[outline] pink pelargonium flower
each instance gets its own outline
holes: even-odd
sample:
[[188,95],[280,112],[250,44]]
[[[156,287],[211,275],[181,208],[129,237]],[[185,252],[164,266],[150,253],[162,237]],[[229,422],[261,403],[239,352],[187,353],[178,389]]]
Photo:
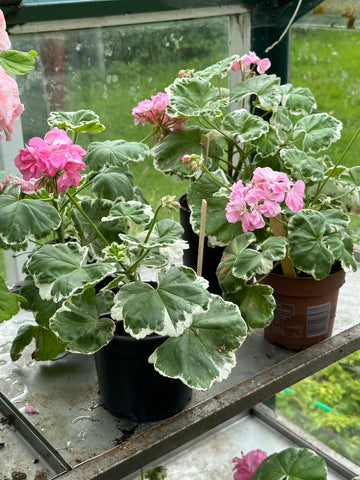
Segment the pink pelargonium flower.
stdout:
[[35,192],[35,180],[26,181],[15,175],[11,173],[2,178],[0,182],[0,192],[3,192],[7,185],[18,185],[23,193],[32,194]]
[[294,212],[298,212],[302,209],[304,205],[303,198],[305,187],[305,183],[301,180],[297,180],[293,186],[289,188],[286,196],[285,201],[286,205]]
[[0,10],[0,51],[7,50],[11,48],[11,43],[9,39],[8,35],[6,31],[6,23],[4,15],[1,9]]
[[71,140],[67,135],[65,131],[55,127],[45,135],[44,140],[38,137],[33,137],[25,147],[21,149],[15,159],[15,164],[22,174],[25,180],[36,179],[42,179],[35,183],[35,188],[40,188],[40,186],[47,184],[47,178],[52,177],[57,177],[58,192],[63,192],[71,185],[77,186],[81,179],[81,175],[79,171],[84,169],[85,165],[82,159],[86,152],[80,145],[73,144]]
[[58,192],[65,192],[69,186],[77,186],[81,179],[81,175],[78,170],[84,170],[85,164],[84,162],[77,160],[71,159],[66,162],[65,168],[63,172],[58,179],[57,182]]
[[259,449],[253,450],[244,455],[241,451],[242,458],[235,457],[231,460],[235,464],[234,469],[235,471],[233,476],[234,480],[251,480],[256,471],[259,466],[267,456],[266,452]]
[[6,140],[9,141],[14,133],[14,125],[24,110],[24,107],[20,100],[17,82],[13,78],[6,74],[5,70],[0,65],[0,141],[4,136],[2,132],[5,133]]
[[134,117],[134,122],[136,126],[140,121],[143,126],[147,123],[160,127],[163,130],[169,130],[184,129],[183,125],[187,118],[172,118],[166,113],[166,109],[169,103],[169,97],[166,93],[159,92],[155,96],[151,96],[151,100],[147,99],[139,102],[137,106],[133,108],[132,113]]
[[261,168],[259,167],[255,169],[252,179],[244,186],[241,181],[237,182],[232,186],[232,190],[228,204],[226,206],[226,217],[229,223],[235,223],[241,220],[243,232],[246,232],[265,227],[265,223],[263,216],[269,218],[275,217],[281,213],[281,204],[285,199],[285,204],[295,213],[303,208],[303,197],[305,186],[304,181],[298,180],[294,185],[289,179],[287,175],[283,172],[278,172],[273,170],[269,167]]
[[[270,60],[267,58],[260,59],[253,51],[250,51],[249,54],[244,55],[239,59],[234,61],[231,67],[232,71],[241,71],[243,76],[243,80],[254,74],[253,71],[255,67],[253,67],[249,70],[245,71],[245,67],[252,65],[256,66],[257,71],[259,74],[263,74],[270,68],[271,64]],[[249,74],[245,77],[246,72]]]

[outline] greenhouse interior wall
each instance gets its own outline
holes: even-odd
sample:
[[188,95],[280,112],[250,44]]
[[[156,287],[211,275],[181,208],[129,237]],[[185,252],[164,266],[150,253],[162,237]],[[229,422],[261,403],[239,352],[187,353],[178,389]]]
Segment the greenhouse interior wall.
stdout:
[[[71,7],[62,4],[63,18],[53,18],[55,11],[46,9],[62,2],[24,2],[29,10],[29,20],[10,15],[9,30],[13,48],[25,51],[33,48],[37,53],[36,67],[25,76],[16,78],[25,110],[13,141],[0,143],[0,168],[15,172],[13,160],[18,150],[33,136],[43,136],[48,129],[47,118],[53,110],[93,109],[106,127],[104,134],[88,135],[84,142],[120,138],[139,141],[151,131],[134,125],[131,110],[138,102],[164,89],[181,69],[202,68],[228,55],[245,53],[252,49],[259,51],[276,44],[268,53],[279,73],[295,83],[304,82],[320,96],[321,109],[334,112],[348,130],[337,154],[341,154],[345,144],[354,132],[360,118],[359,31],[360,1],[310,1],[306,12],[300,12],[282,40],[275,43],[292,21],[292,15],[300,2],[275,2],[283,15],[272,17],[263,2],[187,2],[180,8],[166,8],[167,2],[152,2],[151,11],[145,11],[142,2],[134,2],[133,12],[112,14],[121,2],[103,2],[104,17],[94,8],[94,16],[87,16],[86,9],[76,8],[76,18],[71,18]],[[350,276],[347,291],[342,294],[335,339],[323,351],[280,356],[276,348],[264,351],[260,370],[254,372],[248,365],[249,375],[261,375],[259,393],[237,393],[245,398],[243,410],[232,396],[229,402],[231,413],[213,405],[213,397],[238,385],[233,381],[208,396],[195,396],[186,426],[183,417],[179,417],[178,424],[138,425],[116,419],[100,409],[93,367],[82,357],[75,362],[65,359],[55,370],[46,364],[40,371],[33,360],[25,355],[18,367],[9,361],[9,339],[27,315],[20,314],[12,326],[1,324],[0,367],[0,414],[18,416],[16,427],[10,431],[0,421],[0,445],[2,436],[14,446],[8,457],[0,447],[0,480],[9,479],[12,471],[25,470],[29,479],[44,480],[58,477],[71,480],[139,478],[139,468],[163,464],[168,467],[168,479],[199,479],[232,478],[231,458],[244,451],[261,447],[270,452],[293,445],[308,446],[323,455],[329,463],[329,480],[360,476],[360,404],[359,391],[352,392],[357,408],[353,416],[359,423],[347,432],[355,441],[338,434],[338,452],[323,444],[328,436],[337,436],[322,424],[321,442],[284,418],[275,405],[284,405],[294,383],[339,360],[356,372],[354,378],[358,386],[359,358],[353,363],[346,363],[346,356],[359,350],[359,330],[343,333],[348,328],[357,329],[360,312],[358,298],[359,276],[357,272]],[[155,174],[149,183],[150,164],[135,169],[136,180],[153,202],[165,192],[180,196],[184,187]],[[7,251],[2,254],[0,266],[10,284],[16,284],[23,279],[22,267],[27,257]],[[264,373],[269,367],[272,374],[289,358],[298,366],[290,373],[283,374],[283,381],[268,389],[269,378]],[[24,400],[34,403],[44,415],[41,421],[35,416],[28,420],[23,413]],[[255,335],[248,351],[255,357],[256,348],[263,348],[262,341]],[[358,165],[357,154],[352,152],[348,162]],[[191,428],[191,417],[194,424],[201,418],[202,426]],[[345,58],[344,42],[352,58]],[[250,392],[252,385],[246,378],[245,386]],[[131,456],[126,453],[127,448],[136,452]],[[359,212],[353,211],[355,223]],[[43,393],[51,385],[52,392]]]

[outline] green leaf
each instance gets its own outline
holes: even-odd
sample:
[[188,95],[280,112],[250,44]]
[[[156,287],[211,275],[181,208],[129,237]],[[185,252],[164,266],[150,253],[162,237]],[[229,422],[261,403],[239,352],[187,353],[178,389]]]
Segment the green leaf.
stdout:
[[207,81],[200,78],[191,77],[193,78],[183,78],[166,88],[169,98],[169,103],[167,110],[170,116],[177,117],[208,117],[213,118],[222,116],[222,108],[226,107],[227,103],[224,99],[218,99],[218,89]]
[[20,295],[10,292],[2,276],[0,276],[0,323],[4,321],[4,320],[8,320],[19,311],[19,301],[22,297]]
[[305,152],[315,153],[329,148],[331,144],[339,140],[341,136],[342,122],[331,116],[325,113],[316,113],[304,117],[297,122],[294,127],[294,136],[295,138],[302,133],[304,133],[304,137],[302,143],[302,147]]
[[239,277],[234,277],[233,270],[234,264],[239,255],[250,245],[256,241],[256,236],[251,232],[240,235],[227,245],[224,251],[220,262],[217,268],[217,277],[223,293],[228,293],[236,291],[243,282],[239,282]]
[[0,198],[0,237],[3,242],[9,245],[24,244],[31,238],[42,239],[49,235],[60,226],[61,219],[56,209],[51,205],[39,199],[25,199],[19,200],[10,195],[2,195]]
[[192,269],[181,266],[172,266],[168,271],[162,270],[159,274],[158,285],[155,289],[149,284],[138,281],[123,285],[115,298],[114,306],[111,313],[114,319],[124,321],[124,329],[135,338],[142,338],[152,333],[163,335],[178,336],[191,324],[193,315],[207,310],[210,299],[210,295],[206,289],[208,283],[202,278],[197,276]]
[[228,293],[224,293],[224,298],[238,306],[243,316],[245,321],[249,328],[262,328],[270,324],[273,318],[273,312],[276,306],[275,300],[273,296],[273,288],[267,285],[249,284],[242,281],[241,286],[236,292]]
[[274,126],[275,128],[280,129],[287,131],[288,131],[292,130],[293,126],[292,120],[291,120],[289,112],[286,108],[280,105],[278,107],[276,111],[274,111],[270,119],[270,124]]
[[326,234],[330,232],[325,215],[318,211],[308,210],[302,210],[294,215],[289,222],[288,229],[288,234],[289,248],[288,255],[293,262],[295,267],[302,271],[311,275],[316,279],[322,279],[329,275],[333,264],[335,260],[326,243]]
[[[113,203],[109,200],[88,198],[84,198],[79,204],[82,209],[102,234],[109,243],[115,242],[119,241],[118,234],[127,232],[128,227],[124,219],[115,218],[109,220],[108,216]],[[97,235],[92,226],[77,209],[71,209],[71,217],[76,227],[78,239],[82,246],[87,246],[92,257],[97,258],[103,258],[102,250],[106,245],[102,239]]]
[[348,168],[346,172],[345,172],[340,175],[340,179],[351,185],[353,185],[357,187],[360,187],[360,166],[353,166],[355,167]]
[[239,110],[235,110],[227,115],[226,116],[223,121],[223,126],[225,129],[233,134],[235,134],[238,142],[246,142],[251,141],[257,139],[269,131],[269,124],[259,117],[251,114],[245,109],[241,109]]
[[34,315],[36,322],[40,325],[47,327],[49,326],[49,319],[56,311],[60,307],[62,302],[55,303],[50,300],[43,300],[39,294],[39,290],[36,286],[33,278],[31,275],[27,275],[24,280],[22,284],[20,292],[24,300],[21,303],[21,307],[26,310],[31,311]]
[[87,289],[79,295],[76,295],[65,301],[63,305],[50,320],[51,329],[58,334],[61,339],[66,343],[66,349],[72,352],[78,353],[91,354],[97,351],[112,340],[115,329],[115,323],[109,316],[110,310],[112,306],[114,295],[110,290],[96,294],[94,289]]
[[220,78],[226,77],[228,73],[231,69],[232,64],[238,57],[236,54],[231,56],[223,59],[211,65],[200,71],[197,71],[193,74],[197,77],[200,77],[204,79],[209,80],[216,76]]
[[149,153],[149,147],[145,144],[138,142],[128,142],[124,140],[115,140],[113,141],[107,140],[103,142],[93,142],[88,146],[87,153],[83,159],[91,171],[98,172],[104,167],[122,167],[131,161],[136,162],[143,161]]
[[286,166],[294,172],[299,173],[304,181],[311,181],[315,182],[323,179],[326,173],[327,169],[325,163],[321,159],[310,156],[301,150],[294,148],[289,149],[284,149],[280,151],[280,156],[284,161]]
[[153,151],[155,168],[166,175],[171,175],[182,180],[190,178],[198,175],[180,160],[186,154],[193,154],[202,155],[205,159],[205,151],[204,147],[201,143],[201,138],[204,131],[196,127],[183,130],[176,130],[167,135],[164,140],[157,145],[156,146]]
[[253,140],[253,144],[256,148],[256,150],[259,156],[265,158],[273,155],[277,153],[282,143],[279,137],[277,130],[271,125],[268,132],[264,133],[260,138]]
[[115,264],[109,263],[96,263],[88,264],[84,263],[86,259],[88,247],[81,247],[76,243],[65,243],[67,244],[44,245],[31,256],[27,264],[27,268],[29,272],[33,277],[36,285],[39,289],[40,297],[46,300],[50,299],[56,302],[69,297],[77,291],[81,289],[88,288],[96,284],[109,275],[115,272],[116,268]]
[[111,208],[107,217],[103,218],[103,221],[110,221],[116,219],[125,221],[130,220],[136,224],[142,225],[143,224],[145,225],[150,223],[154,215],[153,211],[150,205],[145,204],[135,201],[131,201],[125,202],[121,201],[114,204]]
[[162,466],[159,466],[149,469],[144,472],[144,478],[148,480],[166,480],[167,472],[167,471],[166,467]]
[[71,129],[74,133],[85,132],[97,133],[101,132],[105,129],[104,125],[100,123],[100,119],[98,115],[91,110],[80,110],[73,112],[57,111],[51,112],[48,119],[48,123],[51,128],[57,127],[66,130]]
[[311,113],[317,106],[315,98],[309,88],[305,87],[298,87],[296,88],[292,88],[283,98],[282,102],[284,106],[291,114],[296,115],[307,115]]
[[[211,244],[217,243],[222,245],[226,245],[238,235],[243,233],[241,222],[233,223],[229,223],[226,218],[226,211],[225,209],[228,199],[215,196],[220,188],[220,184],[207,174],[203,174],[197,181],[192,183],[188,190],[187,199],[191,212],[191,224],[193,229],[197,234],[200,230],[202,198],[207,201],[207,212],[205,233],[209,238]],[[226,178],[222,169],[211,172],[222,182],[230,187],[230,184]]]
[[114,201],[122,197],[125,201],[132,200],[134,193],[133,176],[127,167],[125,168],[106,168],[101,171],[100,174],[95,177],[93,181],[92,191],[97,197]]
[[340,260],[342,269],[346,272],[355,271],[357,270],[357,265],[356,261],[354,257],[354,249],[353,242],[350,236],[344,232],[334,234],[327,236],[326,241],[333,256],[335,260]]
[[230,97],[230,102],[233,103],[239,102],[249,95],[255,95],[258,97],[264,96],[275,87],[280,84],[280,78],[275,75],[268,75],[257,75],[246,80],[234,86],[231,92]]
[[221,381],[229,376],[231,370],[236,364],[235,352],[245,340],[247,332],[246,326],[237,307],[218,296],[212,295],[210,307],[206,313],[194,315],[191,326],[184,331],[182,335],[176,338],[169,338],[150,356],[149,361],[154,364],[155,369],[165,376],[179,379],[191,388],[203,390],[211,387],[215,381]]
[[327,469],[325,461],[311,450],[304,448],[288,448],[280,452],[275,453],[265,458],[256,471],[251,480],[327,480]]
[[[255,274],[267,274],[273,269],[274,261],[278,261],[285,258],[287,241],[285,237],[270,237],[261,244],[259,250],[248,248],[242,248],[243,243],[242,243],[240,238],[240,245],[236,249],[236,256],[233,260],[233,267],[232,271],[234,276],[242,279],[246,281],[251,279]],[[234,242],[239,241],[236,238]]]
[[35,339],[35,350],[32,354],[32,358],[39,361],[51,360],[61,353],[65,351],[65,343],[58,339],[54,333],[49,328],[39,325],[24,325],[19,328],[18,332],[12,344],[10,352],[11,359],[14,361],[18,360],[21,356],[23,349],[30,344],[33,339]]
[[23,75],[33,68],[35,64],[35,57],[38,53],[33,50],[29,52],[23,52],[15,50],[4,50],[0,52],[0,66],[2,66],[7,74],[12,73],[16,75]]

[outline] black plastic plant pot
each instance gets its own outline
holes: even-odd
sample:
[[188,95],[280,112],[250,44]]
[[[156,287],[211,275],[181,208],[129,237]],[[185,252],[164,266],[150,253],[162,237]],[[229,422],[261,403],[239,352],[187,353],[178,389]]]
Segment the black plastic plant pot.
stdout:
[[128,336],[116,334],[113,340],[95,354],[95,360],[101,397],[105,408],[112,414],[118,417],[125,417],[137,422],[156,421],[170,417],[182,410],[192,397],[192,390],[179,380],[161,376],[148,361],[150,355],[167,337],[151,336],[138,340]]
[[[183,264],[197,271],[197,264],[199,240],[199,236],[194,232],[190,223],[190,211],[186,199],[186,194],[184,194],[179,198],[180,210],[180,222],[184,230],[183,239],[187,241],[189,245],[188,249],[184,250],[183,255]],[[221,258],[225,247],[209,247],[207,237],[205,237],[203,260],[203,265],[202,276],[209,282],[209,286],[208,290],[212,293],[220,295],[222,294],[216,274],[216,270]]]

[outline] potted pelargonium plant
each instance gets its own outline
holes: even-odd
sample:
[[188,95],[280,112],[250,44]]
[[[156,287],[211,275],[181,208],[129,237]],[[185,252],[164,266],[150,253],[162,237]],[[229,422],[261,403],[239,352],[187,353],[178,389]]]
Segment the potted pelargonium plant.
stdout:
[[[331,273],[339,270],[337,289],[344,282],[344,271],[357,270],[353,252],[356,235],[349,225],[348,205],[359,203],[360,167],[347,168],[341,164],[342,158],[333,163],[327,151],[341,136],[342,123],[331,115],[317,111],[316,99],[308,88],[282,84],[278,76],[265,73],[271,65],[269,59],[259,59],[253,51],[246,55],[228,57],[200,71],[181,71],[173,83],[166,88],[167,102],[159,104],[156,96],[134,108],[135,122],[151,123],[154,127],[153,138],[156,143],[152,150],[155,168],[179,181],[188,180],[187,202],[191,213],[190,219],[193,230],[199,234],[202,219],[201,208],[204,199],[207,203],[206,232],[210,244],[225,247],[217,272],[223,297],[238,304],[249,328],[279,326],[274,336],[266,329],[269,337],[282,343],[282,336],[289,327],[291,337],[299,337],[300,342],[289,346],[296,349],[305,347],[330,335],[337,297],[331,300],[320,295],[309,311],[305,306],[305,317],[312,318],[319,328],[303,327],[293,323],[296,309],[292,302],[281,296],[276,306],[270,273],[280,273],[288,284],[300,277],[312,279],[307,288],[304,283],[294,288],[310,297],[315,286],[332,277]],[[165,135],[161,124],[168,118],[190,120],[180,128]],[[231,74],[240,80],[230,89],[224,83]],[[274,311],[278,318],[273,323]]]
[[[2,305],[1,320],[10,319],[20,307],[34,313],[35,323],[21,326],[11,348],[11,359],[17,360],[25,347],[35,340],[35,349],[32,355],[36,360],[48,360],[65,351],[87,354],[99,353],[97,360],[98,371],[104,366],[111,385],[116,391],[107,393],[104,379],[99,381],[106,406],[115,414],[126,415],[137,420],[153,420],[176,412],[171,405],[168,412],[165,405],[173,400],[172,385],[168,382],[161,392],[163,398],[158,399],[154,393],[161,387],[148,387],[149,373],[148,367],[139,389],[140,399],[131,398],[130,387],[122,384],[119,366],[114,365],[113,338],[124,337],[127,346],[121,348],[132,351],[143,340],[149,339],[145,363],[149,361],[156,376],[185,386],[181,404],[175,408],[180,409],[189,398],[191,388],[207,389],[215,382],[226,378],[235,364],[235,352],[245,339],[247,328],[237,306],[208,292],[206,281],[191,269],[176,262],[184,248],[181,225],[170,218],[159,220],[158,215],[162,208],[170,210],[179,206],[173,197],[165,195],[154,211],[134,183],[130,164],[144,160],[149,154],[149,147],[143,143],[122,140],[93,142],[85,150],[76,143],[81,132],[101,132],[104,128],[96,114],[88,109],[77,112],[52,112],[48,120],[51,129],[43,138],[33,137],[13,160],[22,176],[2,172],[0,183],[0,235],[2,248],[28,252],[28,259],[24,267],[26,276],[19,294],[8,292],[4,281],[1,287]],[[137,402],[145,401],[157,398],[154,412],[137,410]],[[124,375],[132,379],[139,354],[135,360],[129,360]],[[111,351],[109,364],[102,357],[107,345]],[[176,126],[176,121],[166,125],[169,132]],[[123,399],[128,400],[126,407],[117,404]]]

